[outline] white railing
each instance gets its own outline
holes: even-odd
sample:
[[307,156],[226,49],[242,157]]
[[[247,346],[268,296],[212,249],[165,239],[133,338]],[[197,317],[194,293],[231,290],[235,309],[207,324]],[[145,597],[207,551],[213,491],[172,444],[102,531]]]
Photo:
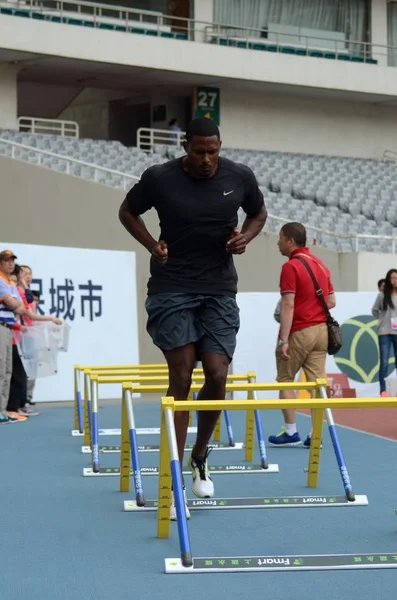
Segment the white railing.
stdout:
[[[391,241],[391,252],[395,255],[396,249],[397,237],[393,236],[379,235],[363,234],[349,233],[345,234],[337,233],[306,224],[304,224],[308,234],[314,234],[312,235],[308,235],[308,242],[310,242],[314,245],[317,245],[318,241],[318,234],[322,236],[328,236],[338,241],[345,240],[351,242],[354,248],[353,252],[366,251],[360,248],[360,240],[366,240]],[[268,219],[278,222],[280,225],[280,229],[286,222],[291,222],[291,218],[277,217],[273,215],[268,215]]]
[[397,48],[386,44],[375,44],[350,39],[346,40],[344,49],[342,42],[331,36],[300,34],[298,45],[296,41],[297,37],[295,33],[273,31],[271,40],[263,39],[264,28],[252,28],[224,23],[215,23],[168,15],[156,12],[80,0],[46,0],[45,5],[36,0],[0,0],[0,6],[15,10],[26,11],[30,17],[40,15],[49,21],[55,14],[63,22],[68,23],[70,19],[78,19],[84,24],[91,23],[94,27],[113,26],[124,28],[128,31],[137,27],[152,29],[154,34],[159,35],[170,33],[179,33],[191,41],[220,44],[234,45],[241,48],[241,42],[245,42],[247,48],[252,48],[252,43],[275,46],[277,54],[286,46],[308,49],[319,49],[329,52],[334,52],[337,57],[343,54],[353,54],[366,62],[379,56],[382,60],[388,56],[397,56]]
[[21,132],[37,134],[50,134],[68,137],[79,138],[79,126],[77,122],[71,121],[53,119],[29,117],[19,117],[17,121],[19,131]]
[[172,28],[163,25],[163,14],[157,11],[142,10],[134,9],[127,7],[111,5],[86,1],[79,1],[73,0],[65,2],[57,0],[46,0],[45,5],[39,1],[35,0],[0,0],[0,7],[8,8],[14,10],[27,11],[30,17],[40,15],[46,20],[51,20],[52,17],[59,16],[62,22],[68,23],[70,19],[74,20],[79,19],[85,23],[92,23],[93,26],[101,28],[103,25],[116,26],[134,27],[161,32],[170,32]]
[[179,132],[170,130],[146,128],[139,128],[137,131],[137,145],[140,150],[151,151],[157,146],[171,145],[174,147],[179,148],[182,146],[182,142],[185,136],[185,132]]
[[[36,164],[40,166],[48,166],[42,163],[45,157],[51,157],[56,159],[65,163],[65,173],[73,175],[71,168],[74,165],[94,169],[93,177],[93,181],[101,183],[100,178],[101,175],[114,175],[120,177],[122,180],[124,190],[128,189],[132,184],[139,180],[139,177],[121,172],[94,164],[86,162],[53,152],[22,144],[1,138],[0,139],[0,144],[11,146],[11,158],[22,160],[28,162],[16,155],[17,148],[33,153],[37,156],[37,163],[28,163],[31,164]],[[89,178],[83,177],[85,179]]]
[[[71,165],[78,165],[94,169],[94,176],[93,181],[100,182],[100,175],[109,174],[115,175],[122,178],[124,191],[140,178],[139,177],[103,167],[51,152],[0,138],[0,145],[3,144],[11,146],[11,158],[22,160],[19,156],[16,156],[16,149],[20,148],[37,154],[37,164],[43,166],[43,157],[49,156],[65,162],[66,166],[65,173],[75,175],[71,171]],[[313,226],[305,224],[308,234],[308,240],[315,244],[317,243],[317,234],[328,236],[339,241],[347,240],[353,243],[355,253],[360,251],[360,241],[366,239],[384,241],[391,240],[391,252],[395,255],[397,238],[394,236],[387,236],[364,234],[339,234]],[[268,221],[274,221],[280,224],[280,228],[292,219],[278,217],[268,213]],[[272,233],[271,231],[264,229],[263,234]],[[311,238],[309,234],[313,234]]]

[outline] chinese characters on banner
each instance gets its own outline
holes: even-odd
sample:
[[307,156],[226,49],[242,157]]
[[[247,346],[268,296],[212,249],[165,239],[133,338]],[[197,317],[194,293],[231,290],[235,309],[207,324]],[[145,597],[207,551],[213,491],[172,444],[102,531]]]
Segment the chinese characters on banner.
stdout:
[[66,279],[60,280],[53,277],[49,279],[32,279],[31,289],[39,292],[41,297],[38,309],[38,313],[53,315],[63,320],[73,322],[77,316],[88,320],[92,322],[102,316],[102,296],[103,286],[94,283],[89,278],[86,282],[74,281],[71,279]]
[[[3,240],[1,246],[12,250],[16,255],[18,264],[31,266],[33,276],[31,289],[39,292],[41,297],[38,312],[59,318],[63,322],[63,326],[42,323],[30,328],[28,336],[24,336],[25,346],[22,350],[27,369],[36,371],[37,383],[35,389],[35,400],[39,402],[72,400],[74,396],[73,366],[77,364],[88,365],[139,364],[139,352],[135,253],[126,251],[43,245],[21,244]],[[106,394],[107,398],[120,398],[119,385],[107,385]],[[64,338],[60,347],[55,339],[56,335]]]

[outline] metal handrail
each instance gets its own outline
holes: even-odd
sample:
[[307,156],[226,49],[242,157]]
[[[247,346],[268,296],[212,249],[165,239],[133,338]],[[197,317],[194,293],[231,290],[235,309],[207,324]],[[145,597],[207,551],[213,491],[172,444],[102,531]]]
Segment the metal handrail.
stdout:
[[[90,167],[95,169],[95,173],[100,172],[112,174],[123,177],[123,186],[126,190],[128,182],[140,180],[138,176],[128,174],[75,159],[44,150],[0,138],[0,143],[7,144],[14,148],[20,148],[38,153],[46,156],[50,156],[67,162],[67,168],[66,173],[70,175],[70,170],[69,163],[76,164],[86,167]],[[393,236],[388,236],[365,234],[340,234],[309,225],[305,225],[306,229],[309,231],[329,236],[336,239],[342,239],[355,240],[355,251],[359,252],[359,243],[360,239],[392,240],[392,253],[395,254],[397,237]],[[286,218],[268,214],[268,220],[272,220],[284,224],[291,220]],[[13,149],[10,157],[17,158]],[[264,229],[263,234],[270,233]],[[38,163],[40,166],[40,159]]]
[[18,158],[15,154],[15,148],[19,148],[37,153],[39,156],[38,164],[42,167],[40,159],[41,155],[53,157],[66,162],[66,174],[71,174],[69,165],[74,164],[95,169],[94,177],[94,181],[97,181],[96,176],[96,172],[105,173],[115,175],[123,178],[123,188],[127,190],[127,184],[132,182],[127,180],[137,181],[140,179],[136,175],[128,174],[122,172],[97,165],[59,154],[49,151],[11,141],[0,137],[0,144],[5,144],[11,146],[11,158]]
[[[345,234],[328,231],[315,226],[305,224],[306,230],[325,235],[332,237],[336,239],[342,239],[355,240],[355,251],[358,252],[359,250],[359,243],[360,239],[371,239],[383,241],[387,240],[391,240],[392,244],[392,253],[395,254],[396,248],[397,237],[395,236],[381,235],[350,233]],[[279,217],[269,214],[267,217],[282,224],[284,224],[292,220],[283,217]]]
[[[377,55],[384,57],[392,50],[397,56],[397,47],[386,44],[381,44],[350,39],[346,39],[346,49],[340,49],[341,40],[325,36],[305,35],[301,36],[305,43],[299,44],[295,42],[288,43],[284,41],[280,43],[279,36],[284,40],[289,37],[296,40],[296,34],[285,32],[272,32],[276,39],[269,40],[262,38],[263,28],[248,27],[223,23],[216,23],[163,14],[158,12],[92,2],[85,0],[46,0],[46,7],[34,0],[1,0],[0,5],[27,11],[31,17],[33,13],[51,14],[55,12],[65,19],[77,12],[87,21],[93,18],[94,28],[99,26],[108,19],[103,16],[103,12],[114,13],[114,18],[128,29],[138,22],[157,31],[157,35],[161,35],[165,28],[185,33],[188,40],[221,44],[221,40],[245,40],[248,44],[253,41],[277,46],[277,52],[286,45],[312,49],[314,40],[329,42],[326,47],[322,46],[321,50],[335,52],[336,56],[353,53],[363,58],[364,62]],[[76,11],[71,10],[72,6],[76,6]],[[348,48],[353,46],[354,52]],[[148,21],[153,18],[153,22]]]
[[145,128],[142,127],[137,130],[137,148],[144,150],[152,150],[155,145],[164,145],[176,147],[181,147],[181,143],[185,136],[185,132],[168,130],[163,129]]
[[77,122],[71,121],[53,119],[30,117],[22,116],[18,118],[17,123],[19,131],[24,132],[31,132],[32,134],[39,133],[52,133],[55,135],[59,135],[63,137],[68,137],[79,138],[79,126]]
[[44,7],[43,3],[37,0],[1,0],[0,5],[9,5],[15,8],[19,8],[23,9],[29,7],[37,12],[50,11],[51,7],[46,5],[51,3],[55,5],[54,8],[57,12],[65,12],[62,8],[62,4],[74,5],[79,8],[83,6],[91,9],[94,13],[103,10],[111,10],[122,13],[128,13],[140,15],[144,15],[148,17],[155,17],[160,20],[165,16],[159,11],[140,9],[136,9],[125,6],[95,2],[91,2],[88,0],[46,0],[46,4]]

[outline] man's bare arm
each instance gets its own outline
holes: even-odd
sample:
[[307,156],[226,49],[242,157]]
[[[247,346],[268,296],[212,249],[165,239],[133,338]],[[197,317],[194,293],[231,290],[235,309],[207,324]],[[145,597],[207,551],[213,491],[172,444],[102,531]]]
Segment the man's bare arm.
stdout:
[[138,215],[133,214],[128,207],[127,201],[125,198],[119,210],[119,219],[127,231],[141,244],[150,252],[154,260],[160,263],[166,263],[168,258],[168,250],[166,242],[162,240],[156,241],[151,235],[147,229],[143,219]]
[[334,293],[332,293],[328,295],[327,304],[328,304],[328,308],[331,309],[335,307],[336,305],[336,297]]
[[246,218],[242,226],[241,232],[244,236],[248,244],[260,233],[264,226],[266,222],[268,214],[266,208],[262,208],[258,214],[254,217],[246,217]]
[[295,294],[291,293],[286,293],[282,295],[280,318],[280,331],[279,335],[281,340],[287,342],[289,337],[293,319],[295,298]]
[[141,244],[151,253],[157,242],[151,235],[147,229],[143,220],[139,215],[135,215],[129,211],[126,198],[121,205],[119,211],[119,219],[127,231]]
[[241,232],[236,228],[232,234],[231,237],[227,243],[226,247],[229,252],[233,254],[240,254],[244,253],[247,245],[250,242],[258,235],[264,226],[267,218],[267,212],[265,208],[262,208],[258,214],[254,217],[247,217],[242,226]]

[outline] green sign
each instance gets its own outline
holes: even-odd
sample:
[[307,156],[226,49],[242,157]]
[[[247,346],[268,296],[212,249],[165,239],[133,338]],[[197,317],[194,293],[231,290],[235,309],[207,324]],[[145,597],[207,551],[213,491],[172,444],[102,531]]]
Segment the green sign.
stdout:
[[194,118],[200,118],[204,117],[212,119],[219,127],[220,123],[220,92],[219,88],[203,87],[197,87],[194,91]]

